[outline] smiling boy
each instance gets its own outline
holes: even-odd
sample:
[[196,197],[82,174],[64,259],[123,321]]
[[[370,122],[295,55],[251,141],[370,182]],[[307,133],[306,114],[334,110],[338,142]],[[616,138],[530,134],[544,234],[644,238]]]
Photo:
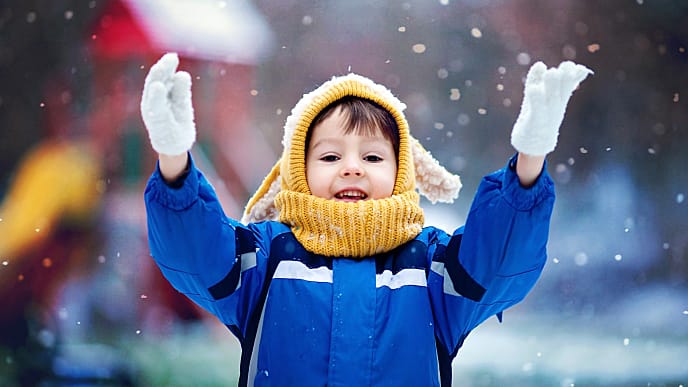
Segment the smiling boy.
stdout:
[[349,97],[340,100],[324,109],[312,124],[313,128],[307,140],[306,167],[308,185],[312,195],[327,199],[346,201],[354,201],[370,199],[382,199],[392,195],[396,176],[398,147],[398,132],[394,120],[388,112],[376,105],[364,100]]
[[247,205],[242,222],[226,217],[213,190],[188,153],[195,139],[189,73],[177,72],[178,58],[168,53],[148,73],[140,109],[154,149],[159,153],[159,164],[148,183],[145,195],[151,253],[162,272],[175,288],[218,317],[238,338],[242,345],[240,385],[319,386],[451,386],[451,361],[470,332],[482,322],[522,300],[536,282],[545,263],[549,221],[554,201],[553,184],[544,167],[544,158],[554,147],[567,101],[575,88],[591,71],[568,61],[552,70],[537,62],[528,73],[522,109],[512,133],[512,143],[519,152],[504,168],[483,178],[464,226],[450,233],[425,224],[419,193],[434,201],[452,202],[461,187],[459,178],[443,169],[411,135],[403,111],[405,107],[389,90],[356,73],[333,78],[300,99],[285,122],[282,155]]

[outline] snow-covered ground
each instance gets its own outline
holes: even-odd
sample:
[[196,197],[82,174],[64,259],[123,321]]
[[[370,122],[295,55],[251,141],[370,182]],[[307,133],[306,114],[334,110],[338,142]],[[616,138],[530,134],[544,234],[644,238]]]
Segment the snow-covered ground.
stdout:
[[[654,386],[671,386],[688,385],[688,336],[663,335],[660,331],[645,335],[638,329],[635,336],[621,334],[614,325],[614,321],[606,321],[607,327],[576,320],[564,320],[550,316],[520,315],[510,316],[506,312],[504,324],[499,324],[496,319],[489,320],[470,335],[454,363],[455,386]],[[688,328],[688,317],[677,316],[678,321]],[[618,315],[619,322],[632,316]]]

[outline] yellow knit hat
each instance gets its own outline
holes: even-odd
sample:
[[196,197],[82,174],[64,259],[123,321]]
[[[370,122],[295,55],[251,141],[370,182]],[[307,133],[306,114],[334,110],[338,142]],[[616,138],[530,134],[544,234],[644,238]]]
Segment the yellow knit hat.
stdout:
[[451,203],[457,197],[461,187],[460,177],[447,172],[422,146],[417,140],[410,135],[408,124],[403,112],[407,106],[399,100],[386,88],[361,75],[351,73],[344,76],[334,77],[300,99],[293,109],[284,126],[283,153],[254,195],[248,201],[241,221],[245,223],[278,219],[279,213],[275,205],[275,197],[282,189],[310,195],[310,190],[307,184],[305,167],[306,137],[311,124],[319,112],[335,101],[347,96],[354,96],[372,101],[389,111],[396,121],[399,131],[399,153],[398,168],[393,195],[402,194],[416,189],[433,203],[438,202]]

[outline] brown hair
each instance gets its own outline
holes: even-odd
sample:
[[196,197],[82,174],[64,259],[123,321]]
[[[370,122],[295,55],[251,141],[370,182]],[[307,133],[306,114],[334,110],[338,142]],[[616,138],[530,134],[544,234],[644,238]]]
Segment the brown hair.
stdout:
[[396,121],[391,113],[373,101],[353,96],[347,96],[332,103],[319,112],[310,125],[307,135],[305,144],[307,150],[309,144],[313,128],[327,118],[335,111],[337,107],[341,107],[341,111],[344,116],[344,133],[348,134],[352,133],[364,135],[371,135],[376,133],[376,131],[380,131],[385,138],[391,142],[395,153],[395,157],[398,163],[399,151],[399,130]]

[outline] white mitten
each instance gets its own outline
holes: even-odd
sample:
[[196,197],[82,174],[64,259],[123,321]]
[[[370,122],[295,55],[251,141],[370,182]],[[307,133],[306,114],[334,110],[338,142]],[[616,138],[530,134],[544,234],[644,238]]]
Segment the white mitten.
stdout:
[[152,66],[145,80],[141,103],[141,114],[151,142],[153,149],[159,153],[167,155],[180,155],[191,149],[196,137],[196,131],[191,96],[191,78],[188,72],[182,71],[176,71],[179,61],[177,53],[167,53],[156,63]]
[[563,120],[568,101],[578,84],[594,72],[584,66],[566,60],[557,67],[548,69],[544,63],[540,62],[533,64],[527,75],[524,91],[524,96],[520,112],[512,131],[511,138],[511,143],[517,151],[530,155],[545,155],[555,149],[559,132],[559,128]]

